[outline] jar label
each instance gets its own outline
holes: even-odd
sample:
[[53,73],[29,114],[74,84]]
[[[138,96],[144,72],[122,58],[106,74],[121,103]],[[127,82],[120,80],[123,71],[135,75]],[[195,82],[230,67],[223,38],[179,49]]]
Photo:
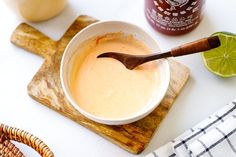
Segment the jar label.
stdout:
[[151,8],[147,8],[146,15],[148,19],[154,26],[158,27],[164,31],[183,31],[189,29],[196,26],[200,21],[201,17],[200,13],[202,8],[201,7],[204,0],[153,0],[153,4]]

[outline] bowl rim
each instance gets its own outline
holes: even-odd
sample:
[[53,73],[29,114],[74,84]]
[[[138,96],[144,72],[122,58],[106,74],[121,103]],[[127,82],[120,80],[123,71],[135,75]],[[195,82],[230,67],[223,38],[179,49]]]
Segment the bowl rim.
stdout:
[[[159,49],[159,46],[152,36],[145,31],[145,30],[134,24],[128,22],[116,20],[109,20],[105,21],[101,21],[91,24],[80,31],[71,39],[64,50],[60,66],[60,79],[63,91],[71,106],[73,106],[76,110],[89,119],[90,119],[96,122],[109,125],[121,125],[131,123],[145,117],[146,116],[154,110],[160,103],[164,97],[167,91],[170,81],[170,69],[169,62],[165,59],[161,59],[163,64],[164,64],[165,70],[165,81],[163,81],[164,87],[164,89],[159,94],[159,99],[154,99],[156,100],[150,104],[155,104],[148,108],[148,110],[144,110],[144,108],[142,112],[137,112],[137,113],[132,115],[132,116],[116,119],[109,119],[102,117],[96,116],[86,111],[82,108],[79,105],[72,97],[66,87],[68,83],[67,82],[64,75],[64,69],[65,64],[66,56],[69,52],[69,48],[76,42],[77,38],[79,38],[81,34],[98,25],[109,23],[116,23],[128,25],[131,27],[134,27],[143,33],[148,36],[148,38],[154,42],[157,46]],[[91,35],[95,37],[99,35]],[[107,33],[112,33],[108,31]]]

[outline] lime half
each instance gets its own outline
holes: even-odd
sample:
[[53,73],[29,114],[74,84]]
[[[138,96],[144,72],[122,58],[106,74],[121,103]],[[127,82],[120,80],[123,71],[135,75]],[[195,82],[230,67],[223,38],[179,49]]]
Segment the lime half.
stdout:
[[219,36],[221,42],[221,46],[217,48],[207,51],[203,52],[202,55],[203,60],[205,65],[209,71],[217,75],[224,77],[231,77],[236,75],[236,35],[226,32],[218,32],[216,33],[215,33],[211,36]]

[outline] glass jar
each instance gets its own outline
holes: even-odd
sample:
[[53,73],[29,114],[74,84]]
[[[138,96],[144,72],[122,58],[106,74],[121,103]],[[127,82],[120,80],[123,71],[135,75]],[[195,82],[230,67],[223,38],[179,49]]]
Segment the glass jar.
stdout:
[[198,26],[202,18],[203,8],[205,1],[206,0],[145,0],[145,14],[146,18],[151,26],[158,31],[168,35],[179,35],[190,32],[191,31]]
[[64,9],[67,2],[67,0],[5,0],[6,3],[12,11],[13,11],[17,14],[19,14],[26,19],[30,21],[34,21],[34,22],[46,20],[57,15],[58,14]]

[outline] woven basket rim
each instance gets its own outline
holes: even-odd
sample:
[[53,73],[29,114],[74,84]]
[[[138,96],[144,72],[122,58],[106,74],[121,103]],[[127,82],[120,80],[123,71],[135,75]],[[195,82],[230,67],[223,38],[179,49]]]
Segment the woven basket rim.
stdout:
[[47,145],[41,140],[37,137],[23,130],[5,125],[0,123],[0,155],[11,156],[24,157],[23,153],[12,143],[11,142],[11,141],[15,141],[21,143],[22,143],[32,148],[36,151],[43,157],[54,157],[54,155],[53,153]]

